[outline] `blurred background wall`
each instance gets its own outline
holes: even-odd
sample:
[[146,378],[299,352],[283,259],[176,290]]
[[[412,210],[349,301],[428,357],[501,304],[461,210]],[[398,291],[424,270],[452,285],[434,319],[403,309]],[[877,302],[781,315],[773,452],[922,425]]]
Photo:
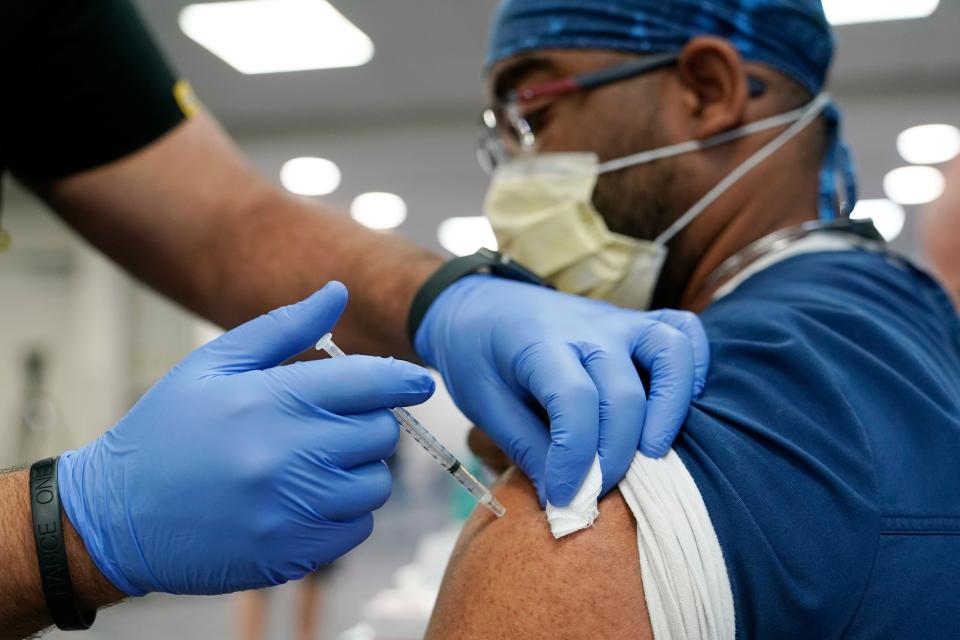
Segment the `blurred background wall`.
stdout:
[[[355,196],[370,191],[396,193],[406,202],[407,219],[393,231],[442,252],[437,228],[449,217],[478,216],[486,182],[473,156],[477,117],[483,105],[482,68],[486,29],[495,0],[339,0],[337,8],[372,39],[377,50],[370,64],[355,68],[243,76],[182,33],[177,22],[184,0],[137,0],[138,5],[175,67],[192,82],[202,101],[219,118],[264,175],[279,184],[280,166],[295,156],[317,156],[335,162],[343,177],[338,189],[323,198],[348,210]],[[0,295],[5,313],[0,337],[0,466],[11,466],[85,442],[113,424],[152,383],[185,354],[217,331],[130,280],[74,236],[40,203],[8,178],[4,186],[3,221],[14,237],[12,250],[0,255]],[[933,15],[924,19],[839,26],[839,49],[831,88],[845,112],[845,135],[855,151],[863,199],[885,199],[884,178],[892,169],[909,164],[897,153],[896,136],[907,127],[931,123],[960,124],[960,1],[942,0]],[[351,555],[333,581],[344,585],[331,596],[322,637],[333,637],[359,619],[365,600],[391,580],[391,572],[411,558],[420,535],[453,519],[456,509],[441,478],[413,450],[403,470],[408,501],[394,508],[391,527],[378,547],[372,544]],[[90,637],[124,637],[136,623],[139,637],[233,637],[230,605],[221,599],[158,600],[153,605],[138,603],[107,612]],[[447,441],[462,444],[466,422],[443,396],[424,410]],[[895,247],[923,263],[918,231],[923,223],[923,206],[905,205],[903,225],[893,242]],[[288,637],[289,625],[279,613],[269,637]]]

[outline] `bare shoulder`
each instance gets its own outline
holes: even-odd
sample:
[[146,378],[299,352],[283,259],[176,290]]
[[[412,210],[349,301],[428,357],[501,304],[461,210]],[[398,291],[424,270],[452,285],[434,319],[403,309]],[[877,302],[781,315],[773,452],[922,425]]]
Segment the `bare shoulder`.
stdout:
[[634,518],[617,490],[600,502],[600,516],[593,527],[557,541],[552,537],[530,482],[513,468],[503,475],[494,492],[509,512],[499,521],[482,509],[475,510],[462,532],[450,561],[427,635],[427,640],[447,639],[515,638],[560,640],[570,638],[652,638],[641,578]]

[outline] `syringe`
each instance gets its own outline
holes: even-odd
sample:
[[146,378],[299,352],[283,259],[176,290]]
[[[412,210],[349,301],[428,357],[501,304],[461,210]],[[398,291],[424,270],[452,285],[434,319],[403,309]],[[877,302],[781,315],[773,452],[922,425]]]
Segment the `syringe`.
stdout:
[[[506,509],[495,499],[489,489],[474,477],[447,448],[443,445],[411,414],[404,408],[399,407],[390,409],[402,428],[472,495],[479,503],[487,507],[498,517],[505,516]],[[332,341],[332,334],[328,333],[317,342],[316,349],[324,351],[333,358],[347,355]]]

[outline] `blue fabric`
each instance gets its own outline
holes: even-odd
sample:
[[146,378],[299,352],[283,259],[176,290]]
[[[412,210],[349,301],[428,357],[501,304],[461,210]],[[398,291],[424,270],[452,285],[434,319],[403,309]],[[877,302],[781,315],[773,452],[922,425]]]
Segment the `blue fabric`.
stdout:
[[[765,64],[793,78],[814,95],[823,90],[834,52],[834,37],[819,0],[504,0],[495,17],[488,51],[487,66],[526,51],[549,48],[614,50],[640,54],[679,51],[694,36],[707,34],[723,37],[731,41],[746,60]],[[856,179],[850,152],[840,137],[840,111],[832,104],[824,113],[830,137],[820,176],[820,216],[826,220],[835,217],[838,177],[845,183],[845,210],[849,213],[856,201]]]
[[723,550],[733,588],[739,638],[960,638],[960,463],[960,323],[942,290],[924,274],[901,262],[879,254],[853,251],[799,255],[757,274],[701,315],[712,347],[713,362],[704,396],[695,403],[675,446],[702,493]]

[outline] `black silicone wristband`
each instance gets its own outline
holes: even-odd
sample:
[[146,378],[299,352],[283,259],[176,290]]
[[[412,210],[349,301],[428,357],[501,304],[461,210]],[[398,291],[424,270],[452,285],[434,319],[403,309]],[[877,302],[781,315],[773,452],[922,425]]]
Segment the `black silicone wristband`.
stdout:
[[85,630],[90,628],[96,618],[96,611],[82,611],[76,598],[70,576],[63,529],[57,475],[58,456],[36,462],[31,466],[29,478],[33,527],[42,589],[48,610],[56,626],[62,630]]
[[430,276],[420,288],[414,298],[408,315],[407,332],[409,341],[413,346],[417,331],[431,305],[446,288],[461,278],[480,272],[487,272],[500,277],[543,286],[549,286],[544,280],[528,269],[504,255],[488,249],[480,249],[477,253],[453,259],[446,263]]

